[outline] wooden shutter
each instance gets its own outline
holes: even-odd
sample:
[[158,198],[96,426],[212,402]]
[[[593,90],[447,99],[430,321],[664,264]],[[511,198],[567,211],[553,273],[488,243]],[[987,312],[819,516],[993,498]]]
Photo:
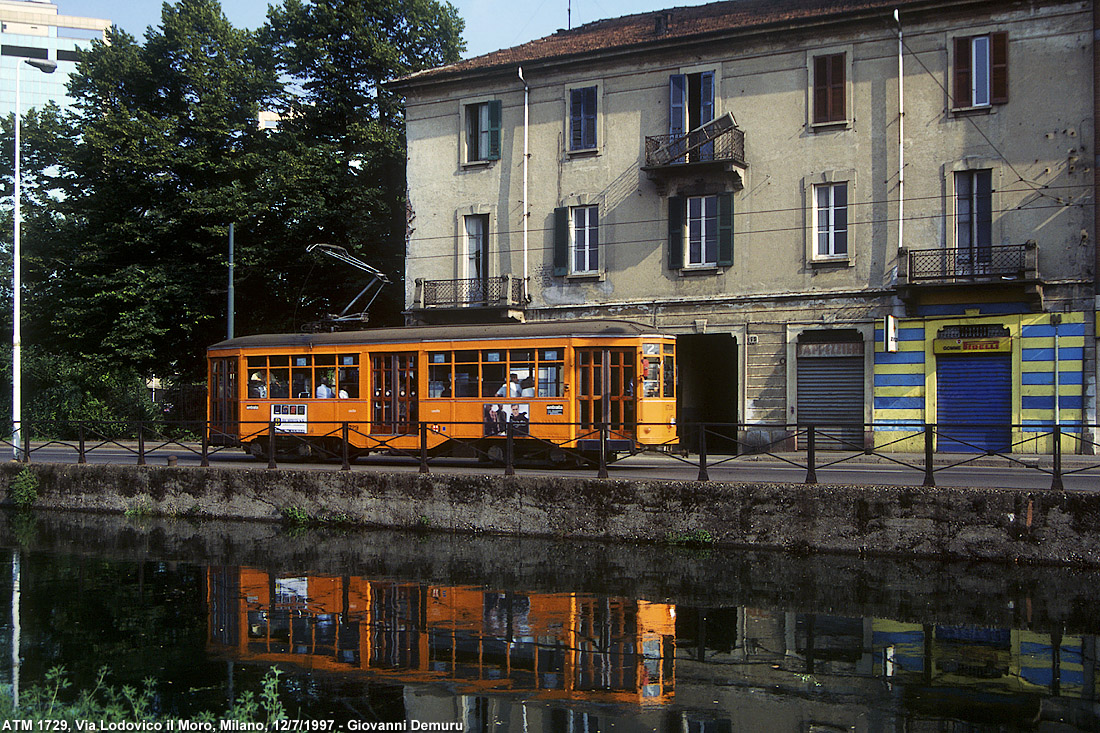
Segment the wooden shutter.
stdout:
[[597,87],[587,87],[570,90],[570,150],[580,150],[591,149],[597,147],[596,124]]
[[846,119],[845,90],[846,86],[845,73],[845,54],[834,54],[829,59],[829,121],[841,121]]
[[714,119],[714,72],[709,71],[700,73],[700,125],[707,123]]
[[502,106],[500,100],[493,100],[488,102],[489,122],[489,148],[487,158],[489,160],[499,160],[501,157],[501,128]]
[[733,224],[733,193],[725,193],[718,195],[718,247],[717,266],[733,266],[733,239],[734,235]]
[[570,93],[570,150],[576,150],[583,149],[583,89],[572,89]]
[[570,232],[570,211],[568,207],[556,207],[554,211],[553,275],[561,278],[568,274]]
[[992,170],[979,170],[974,172],[973,186],[974,190],[974,202],[975,240],[973,244],[976,250],[975,254],[980,262],[989,262],[991,256],[992,234]]
[[828,105],[829,101],[828,84],[828,62],[827,57],[819,56],[814,59],[813,118],[813,122],[818,123],[828,121]]
[[953,108],[963,108],[972,106],[971,73],[971,37],[955,38],[954,60],[955,74],[954,72]]
[[596,124],[596,87],[589,87],[583,90],[582,119],[582,144],[584,148],[593,148],[597,147]]
[[685,201],[684,197],[669,197],[668,202],[668,266],[670,270],[680,270],[683,266],[683,245],[684,235]]
[[845,95],[846,89],[845,55],[842,53],[815,57],[814,62],[813,117],[814,124],[847,120]]
[[684,134],[686,99],[686,75],[680,74],[675,74],[670,77],[669,136],[678,136]]
[[990,101],[994,104],[1004,104],[1008,102],[1008,41],[1006,32],[990,33],[991,60],[990,77]]

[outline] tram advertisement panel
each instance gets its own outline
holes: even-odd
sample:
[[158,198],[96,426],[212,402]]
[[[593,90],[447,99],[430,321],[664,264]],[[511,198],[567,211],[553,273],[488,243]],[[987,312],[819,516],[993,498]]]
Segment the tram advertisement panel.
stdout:
[[526,403],[488,403],[483,405],[483,435],[488,436],[506,434],[508,424],[512,425],[514,435],[529,435],[530,405]]
[[271,404],[271,420],[278,432],[304,434],[308,432],[308,415],[307,404]]

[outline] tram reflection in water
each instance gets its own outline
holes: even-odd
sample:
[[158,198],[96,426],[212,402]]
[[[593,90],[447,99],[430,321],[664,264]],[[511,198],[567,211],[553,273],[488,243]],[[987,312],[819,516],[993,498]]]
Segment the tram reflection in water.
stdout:
[[[706,609],[576,593],[507,592],[476,586],[449,586],[345,576],[280,574],[249,567],[212,567],[207,570],[208,650],[213,656],[246,663],[285,664],[316,671],[360,675],[418,690],[441,686],[474,705],[466,715],[489,714],[510,695],[546,702],[554,715],[590,715],[594,704],[635,710],[634,717],[686,721],[692,730],[729,731],[740,725],[768,720],[782,731],[808,718],[855,730],[891,729],[902,721],[952,719],[986,724],[1076,718],[1091,730],[1100,720],[1093,709],[1100,698],[1096,635],[836,616],[739,606]],[[419,692],[416,705],[431,707],[432,696]],[[455,713],[440,699],[439,719]]]

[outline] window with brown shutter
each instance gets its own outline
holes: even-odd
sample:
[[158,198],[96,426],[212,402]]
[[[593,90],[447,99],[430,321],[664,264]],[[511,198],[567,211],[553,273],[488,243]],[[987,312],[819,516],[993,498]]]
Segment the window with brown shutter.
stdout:
[[845,93],[845,53],[839,53],[814,57],[813,118],[814,124],[846,121],[847,117]]
[[1008,103],[1008,49],[1007,32],[997,32],[989,34],[956,38],[954,42],[954,83],[952,105],[954,109],[976,108]]
[[1004,104],[1008,102],[1008,44],[1006,31],[990,34],[991,44],[991,104]]

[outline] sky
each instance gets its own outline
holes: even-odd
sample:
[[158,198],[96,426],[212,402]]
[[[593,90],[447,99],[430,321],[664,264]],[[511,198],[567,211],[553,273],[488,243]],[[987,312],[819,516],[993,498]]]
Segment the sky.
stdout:
[[[676,6],[703,4],[701,0],[451,0],[466,22],[467,57],[517,45],[548,35],[567,27],[570,2],[572,27],[597,20]],[[159,25],[162,2],[158,0],[53,0],[60,14],[108,19],[140,40],[149,26]],[[264,23],[269,0],[222,0],[223,11],[235,27],[256,28]]]

